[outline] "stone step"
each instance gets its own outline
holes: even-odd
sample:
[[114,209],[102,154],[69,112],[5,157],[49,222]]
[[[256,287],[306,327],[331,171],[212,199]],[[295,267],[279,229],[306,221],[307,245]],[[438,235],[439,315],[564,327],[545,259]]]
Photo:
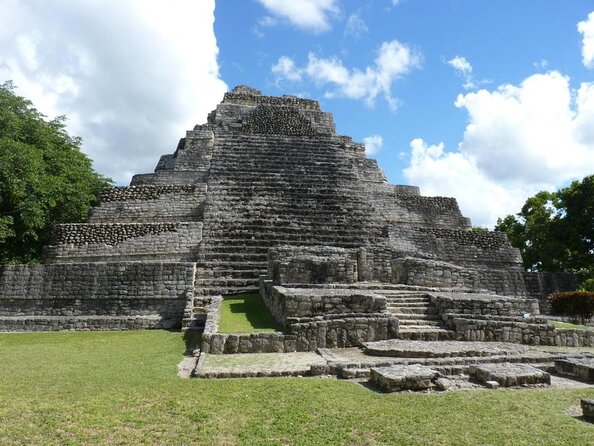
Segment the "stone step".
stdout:
[[341,230],[340,228],[332,229],[327,229],[316,231],[314,223],[308,228],[296,228],[286,227],[283,232],[281,227],[262,227],[258,232],[248,229],[226,229],[211,230],[202,236],[210,240],[222,240],[218,237],[225,236],[232,239],[234,235],[239,240],[243,240],[245,236],[249,239],[283,239],[291,237],[295,237],[301,239],[314,239],[335,238],[341,240],[346,240],[350,238],[354,238],[361,239],[366,237],[358,231],[349,231],[346,229]]
[[228,286],[217,286],[203,287],[196,290],[199,295],[209,296],[222,295],[224,296],[258,292],[258,286],[236,286],[230,285]]
[[396,307],[388,306],[388,310],[392,313],[406,314],[417,315],[415,316],[422,315],[437,315],[438,313],[437,309],[434,307],[418,306],[420,307],[406,307],[402,306]]
[[101,316],[97,315],[79,316],[44,316],[22,315],[20,316],[0,316],[0,332],[31,331],[84,331],[91,330],[95,331],[108,330],[133,330],[151,328],[171,328],[175,325],[175,321],[165,321],[158,315],[149,315],[127,316],[123,315],[115,316]]
[[243,261],[250,262],[260,261],[263,262],[267,262],[267,254],[255,254],[247,252],[225,253],[209,252],[207,251],[198,256],[200,259],[208,261],[230,261],[239,262]]
[[267,268],[267,261],[253,262],[255,261],[249,262],[241,261],[237,262],[231,261],[204,261],[199,264],[200,265],[196,268],[201,271],[208,270],[226,269],[239,270],[261,270]]
[[401,328],[420,327],[438,327],[442,328],[443,324],[441,320],[415,319],[401,319],[396,316],[399,321],[399,325]]
[[377,293],[380,294],[387,298],[386,300],[388,305],[392,304],[393,305],[408,305],[413,306],[415,304],[430,305],[431,301],[429,297],[402,297],[394,298],[389,296],[382,292]]
[[199,279],[225,279],[229,278],[238,279],[250,279],[259,278],[260,275],[266,274],[267,270],[266,268],[256,270],[247,270],[225,269],[208,269],[200,274]]
[[442,319],[436,314],[429,314],[423,315],[412,313],[400,313],[392,311],[391,310],[391,314],[398,318],[402,323],[404,320],[433,321],[441,321]]
[[428,341],[455,340],[455,332],[447,329],[432,327],[421,326],[411,327],[408,326],[402,329],[399,328],[397,339],[421,340]]
[[205,279],[199,278],[195,283],[195,288],[252,288],[256,289],[259,287],[259,283],[258,278],[203,278]]

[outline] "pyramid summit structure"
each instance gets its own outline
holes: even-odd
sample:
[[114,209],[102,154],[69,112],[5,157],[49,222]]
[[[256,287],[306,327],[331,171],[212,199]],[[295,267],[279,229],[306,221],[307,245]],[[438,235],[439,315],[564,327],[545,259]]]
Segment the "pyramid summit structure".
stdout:
[[[194,127],[181,139],[174,153],[161,156],[153,173],[135,175],[128,187],[109,188],[101,194],[98,205],[92,209],[87,223],[57,225],[41,265],[5,265],[0,272],[0,331],[82,329],[181,328],[203,329],[221,296],[259,290],[273,316],[287,333],[300,322],[320,334],[314,321],[347,320],[342,326],[343,346],[361,341],[357,336],[346,342],[352,331],[349,318],[360,318],[359,325],[378,323],[384,327],[371,337],[383,338],[405,334],[408,319],[422,332],[433,326],[443,328],[445,302],[459,295],[473,312],[503,302],[513,311],[531,309],[535,313],[549,292],[573,286],[571,275],[524,272],[520,252],[511,246],[504,233],[474,231],[453,198],[423,196],[416,186],[390,185],[374,160],[366,158],[363,145],[336,133],[332,115],[321,110],[317,101],[289,96],[266,96],[251,87],[238,86],[209,114],[207,123]],[[396,298],[408,294],[423,301],[421,318],[412,317]],[[475,308],[467,300],[472,296],[484,303]],[[427,296],[429,292],[442,293],[443,302]],[[312,349],[312,345],[302,345],[296,349]]]

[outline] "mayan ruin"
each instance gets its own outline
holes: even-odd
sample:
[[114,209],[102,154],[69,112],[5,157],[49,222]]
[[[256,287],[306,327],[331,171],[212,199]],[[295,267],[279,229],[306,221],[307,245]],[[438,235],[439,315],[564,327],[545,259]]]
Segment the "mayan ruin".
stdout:
[[[571,374],[593,360],[532,352],[524,345],[594,346],[594,331],[558,330],[541,317],[549,293],[575,287],[573,275],[525,272],[519,251],[511,246],[504,233],[472,230],[470,221],[462,215],[454,198],[424,196],[416,186],[388,184],[376,161],[365,157],[363,145],[336,133],[332,115],[321,110],[317,101],[290,96],[272,97],[246,86],[238,86],[208,115],[208,122],[188,131],[173,154],[162,155],[153,173],[134,175],[130,186],[105,189],[86,223],[58,225],[39,265],[4,265],[0,279],[0,331],[108,330],[162,328],[202,333],[196,354],[318,352],[326,361],[311,368],[345,377],[367,376],[382,390],[423,389],[439,383],[444,370],[468,372],[481,382],[513,385],[550,382],[550,375],[532,366],[559,360],[557,367]],[[218,332],[218,308],[224,296],[257,291],[280,330],[272,333],[225,334]],[[356,358],[334,353],[336,349],[362,349]],[[469,369],[468,356],[486,357]],[[505,368],[492,367],[503,361]]]

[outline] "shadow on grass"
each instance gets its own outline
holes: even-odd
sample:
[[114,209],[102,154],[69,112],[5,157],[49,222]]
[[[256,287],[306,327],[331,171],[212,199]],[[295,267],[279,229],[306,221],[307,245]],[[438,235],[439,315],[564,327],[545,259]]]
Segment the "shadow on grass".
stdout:
[[254,293],[244,294],[228,296],[224,297],[221,314],[221,331],[231,332],[229,330],[234,331],[233,326],[237,325],[237,328],[244,332],[246,327],[251,329],[250,331],[275,330],[279,329],[268,310],[264,304],[259,294]]
[[194,330],[188,330],[183,333],[183,338],[185,345],[185,350],[184,355],[191,355],[196,348],[200,347],[202,334],[200,331]]

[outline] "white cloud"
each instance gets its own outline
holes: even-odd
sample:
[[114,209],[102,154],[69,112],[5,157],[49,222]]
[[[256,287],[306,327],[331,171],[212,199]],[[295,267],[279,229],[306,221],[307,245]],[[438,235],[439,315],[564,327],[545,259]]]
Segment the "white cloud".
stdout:
[[359,38],[363,35],[368,33],[369,31],[368,27],[361,17],[357,14],[351,14],[347,20],[345,27],[345,34],[352,36],[355,38]]
[[476,87],[472,74],[473,70],[472,66],[470,63],[465,57],[461,56],[456,56],[452,59],[447,61],[447,64],[453,67],[458,75],[464,78],[465,82],[463,86],[466,89],[471,89]]
[[174,151],[178,139],[184,135],[185,130],[205,121],[207,114],[222,98],[227,86],[219,79],[217,60],[218,50],[213,30],[214,14],[214,1],[173,0],[166,4],[156,0],[133,0],[126,2],[107,0],[100,2],[72,2],[64,0],[31,0],[27,2],[0,0],[0,55],[0,81],[12,79],[18,87],[17,93],[32,100],[38,109],[51,118],[60,114],[67,115],[69,132],[83,137],[83,149],[94,161],[96,170],[115,179],[119,183],[128,182],[131,174],[152,171],[160,155]]
[[402,0],[392,0],[392,4],[395,6],[396,6],[401,3],[399,2]]
[[457,56],[447,62],[450,65],[456,69],[460,74],[467,75],[472,73],[472,67],[465,57]]
[[258,0],[272,15],[289,21],[290,23],[298,28],[317,33],[329,30],[331,28],[330,23],[331,18],[337,15],[340,11],[337,0]]
[[[383,95],[384,98],[392,108],[396,108],[398,101],[392,94],[392,84],[413,69],[419,67],[421,62],[420,54],[396,40],[388,42],[383,42],[379,50],[373,66],[368,66],[363,70],[346,68],[339,58],[319,58],[311,52],[308,57],[308,64],[303,68],[297,68],[292,60],[288,63],[285,56],[281,57],[278,63],[273,66],[273,71],[279,80],[283,78],[288,80],[297,79],[302,76],[306,76],[320,86],[330,85],[334,88],[326,92],[326,97],[342,96],[354,99],[363,99],[368,106],[372,106],[379,95]],[[290,69],[284,74],[282,66],[290,65]]]
[[586,20],[582,21],[577,24],[577,28],[578,32],[582,34],[582,60],[584,65],[588,68],[594,68],[594,12],[591,12]]
[[475,224],[492,226],[498,217],[518,212],[527,197],[541,190],[556,190],[568,181],[590,174],[594,171],[594,131],[591,124],[594,120],[594,83],[583,83],[576,93],[571,91],[568,78],[554,71],[544,74],[535,74],[524,80],[519,86],[504,85],[493,91],[482,90],[458,96],[455,105],[467,110],[469,121],[457,152],[445,152],[443,144],[428,147],[420,138],[411,142],[412,152],[410,165],[404,170],[405,177],[413,184],[417,184],[429,195],[438,193],[458,197],[463,212],[472,218]]
[[383,144],[383,138],[379,135],[372,135],[364,138],[363,137],[363,141],[365,146],[365,154],[370,157],[375,155],[381,148]]
[[297,81],[301,80],[301,71],[295,65],[294,61],[290,58],[286,56],[281,56],[276,64],[272,66],[272,72],[279,78],[283,78],[292,81]]

